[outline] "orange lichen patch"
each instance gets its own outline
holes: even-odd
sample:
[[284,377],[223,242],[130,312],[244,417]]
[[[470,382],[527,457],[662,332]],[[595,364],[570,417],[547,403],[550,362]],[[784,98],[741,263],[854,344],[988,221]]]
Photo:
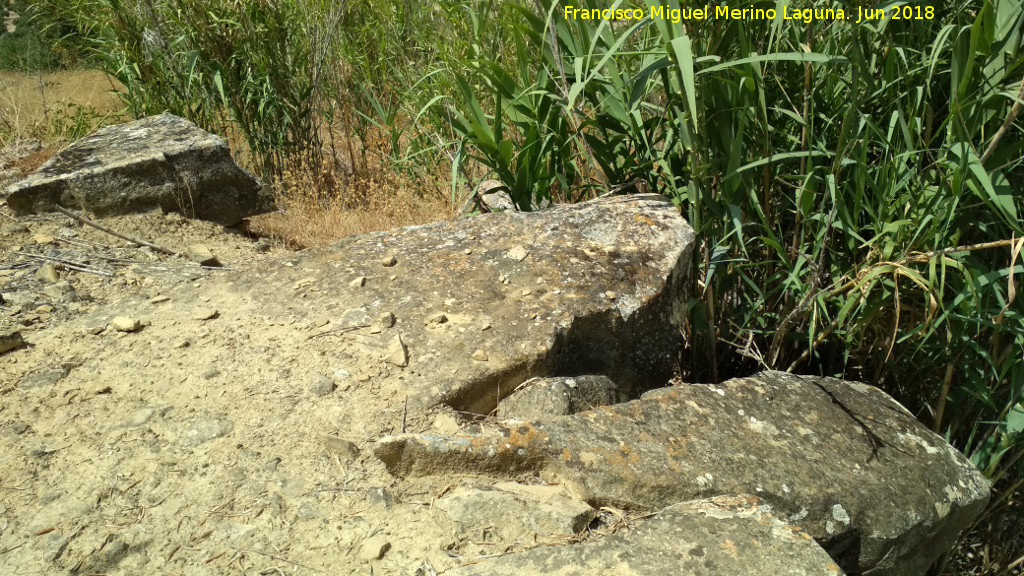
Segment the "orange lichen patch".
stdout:
[[644,224],[650,226],[657,227],[658,223],[654,220],[646,215],[640,214],[635,214],[633,218],[636,222]]
[[564,448],[562,452],[562,459],[563,461],[567,461],[571,459],[571,453],[569,449],[565,448]]
[[727,539],[721,544],[721,548],[729,555],[734,557],[738,556],[738,551],[735,543],[728,539]]
[[833,563],[829,563],[826,567],[829,571],[839,573],[841,568],[837,565]]

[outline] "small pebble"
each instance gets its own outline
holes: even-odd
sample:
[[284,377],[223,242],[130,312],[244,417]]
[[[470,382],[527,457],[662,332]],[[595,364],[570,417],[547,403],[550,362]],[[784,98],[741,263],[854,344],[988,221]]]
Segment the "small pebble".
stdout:
[[444,324],[448,322],[448,317],[443,313],[439,312],[430,316],[427,320],[426,325],[440,325]]
[[202,321],[214,319],[219,316],[219,311],[214,308],[202,308],[197,310],[194,316],[195,319]]
[[330,378],[324,377],[319,377],[314,382],[310,388],[310,392],[315,396],[322,397],[329,395],[335,390],[337,386]]
[[385,257],[381,260],[381,264],[385,267],[391,267],[397,265],[397,259],[394,255],[390,255]]
[[360,276],[352,280],[349,284],[352,287],[356,287],[356,288],[364,286],[366,282],[366,277]]
[[489,359],[487,354],[481,349],[477,349],[472,355],[473,360],[481,362],[485,362]]
[[612,291],[606,291],[605,294],[606,298],[610,300],[615,300],[618,296],[616,292]]
[[133,332],[137,331],[142,327],[142,323],[138,318],[123,316],[117,316],[111,320],[111,326],[116,330],[122,332]]

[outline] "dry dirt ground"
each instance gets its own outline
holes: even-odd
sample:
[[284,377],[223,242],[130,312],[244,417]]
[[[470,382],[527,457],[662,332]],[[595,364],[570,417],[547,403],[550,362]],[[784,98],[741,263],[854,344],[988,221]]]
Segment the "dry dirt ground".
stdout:
[[[0,574],[93,573],[120,574],[413,574],[424,562],[440,570],[459,561],[526,545],[495,541],[489,534],[462,534],[442,512],[430,510],[437,488],[406,483],[399,486],[365,449],[365,441],[402,427],[402,403],[365,384],[376,368],[353,360],[330,375],[310,373],[303,367],[322,364],[323,346],[289,350],[275,349],[279,335],[299,327],[254,317],[250,334],[222,328],[213,312],[230,294],[211,294],[207,302],[162,301],[166,291],[185,276],[195,285],[220,272],[138,248],[65,217],[37,217],[14,220],[5,209],[0,219],[0,290],[9,299],[0,309],[0,331],[19,329],[30,345],[0,357]],[[103,224],[177,250],[194,243],[205,243],[229,268],[242,269],[285,250],[264,244],[208,223],[157,214],[107,219]],[[138,332],[120,332],[92,313],[109,302],[125,315],[151,325]],[[45,261],[22,255],[31,253],[74,261],[104,275],[57,266],[57,278],[41,279],[36,274]],[[155,349],[147,336],[163,330],[175,332],[178,350]],[[198,373],[206,385],[186,388],[178,385]]]

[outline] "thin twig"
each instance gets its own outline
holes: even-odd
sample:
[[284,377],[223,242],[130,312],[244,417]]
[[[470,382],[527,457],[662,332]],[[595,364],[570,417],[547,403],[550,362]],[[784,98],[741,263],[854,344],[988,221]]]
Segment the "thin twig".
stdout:
[[401,432],[404,434],[406,433],[407,426],[407,417],[408,399],[408,395],[406,395],[404,401],[403,407],[402,422]]
[[236,548],[236,550],[244,552],[250,552],[262,555],[281,561],[315,572],[313,568],[307,566],[287,559],[276,555],[261,551],[253,549],[245,548]]
[[308,336],[307,340],[333,333],[346,333],[358,329],[371,327],[369,324],[361,324],[359,325],[347,326],[342,328],[332,329],[321,332]]
[[89,267],[83,264],[71,261],[53,257],[24,252],[14,251],[13,254],[15,254],[50,262],[58,263],[74,270],[81,272],[90,273],[110,277],[114,275],[113,273]]
[[144,246],[165,254],[184,257],[185,255],[156,244],[143,240],[121,234],[66,209],[60,206],[55,206],[56,210],[85,224],[94,228],[140,246]]

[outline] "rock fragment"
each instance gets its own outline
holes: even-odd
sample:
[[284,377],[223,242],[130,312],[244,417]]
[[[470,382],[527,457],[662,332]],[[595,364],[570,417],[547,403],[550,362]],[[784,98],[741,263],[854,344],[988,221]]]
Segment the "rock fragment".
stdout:
[[127,332],[125,333],[136,332],[142,328],[142,323],[140,319],[136,317],[124,316],[116,316],[111,320],[110,324],[112,328],[120,332]]
[[196,320],[203,321],[215,319],[219,317],[219,310],[215,308],[210,307],[198,308],[194,313],[192,317]]
[[223,418],[208,418],[194,421],[190,423],[183,436],[182,441],[182,445],[186,447],[196,447],[217,438],[223,437],[233,430],[233,422]]
[[222,264],[209,247],[204,244],[192,244],[187,247],[186,252],[190,259],[202,266],[215,267],[221,267]]
[[605,376],[585,376],[570,377],[538,378],[525,383],[511,395],[499,402],[497,409],[497,417],[505,419],[511,418],[527,420],[559,415],[566,415],[618,403],[621,396],[617,385]]
[[20,331],[7,331],[3,332],[0,332],[0,355],[23,346],[25,342]]
[[408,366],[408,350],[402,339],[401,334],[396,334],[390,341],[385,354],[385,360],[389,363],[400,367],[404,367]]
[[315,396],[322,397],[327,396],[334,392],[337,386],[333,380],[324,376],[322,376],[315,379],[313,383],[310,387],[310,392]]
[[35,275],[39,279],[49,283],[55,283],[60,281],[60,273],[53,264],[45,264],[37,270]]
[[458,488],[436,501],[434,505],[444,511],[468,533],[488,526],[501,537],[510,541],[521,538],[529,538],[531,533],[548,536],[577,534],[585,529],[599,514],[595,509],[583,502],[570,498],[562,493],[561,487],[532,487],[522,486],[515,492],[500,488],[484,490],[469,488]]

